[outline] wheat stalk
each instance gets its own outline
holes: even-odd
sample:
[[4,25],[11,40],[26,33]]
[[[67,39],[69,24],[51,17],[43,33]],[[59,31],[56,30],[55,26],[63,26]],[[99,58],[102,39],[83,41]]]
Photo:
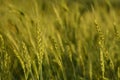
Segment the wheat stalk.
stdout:
[[99,34],[99,39],[100,37],[98,44],[99,42],[100,52],[100,62],[102,74],[101,75],[103,80],[105,77],[104,75],[105,71],[104,58],[103,45],[104,38],[100,28],[98,25],[97,21],[95,19],[95,22],[94,22],[96,26],[97,31]]
[[24,62],[25,68],[24,72],[25,76],[25,79],[27,80],[28,78],[28,76],[31,70],[31,58],[25,43],[23,41],[22,43],[22,58]]

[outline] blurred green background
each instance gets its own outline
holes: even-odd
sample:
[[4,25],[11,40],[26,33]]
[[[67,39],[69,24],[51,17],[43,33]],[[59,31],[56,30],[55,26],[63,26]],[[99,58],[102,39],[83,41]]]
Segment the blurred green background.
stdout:
[[120,80],[120,26],[120,1],[118,0],[0,0],[0,80]]

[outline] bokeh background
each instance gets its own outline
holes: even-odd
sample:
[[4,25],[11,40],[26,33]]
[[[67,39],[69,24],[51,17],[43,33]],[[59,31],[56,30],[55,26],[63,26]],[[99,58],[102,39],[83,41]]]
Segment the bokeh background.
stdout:
[[0,80],[120,80],[120,22],[120,0],[0,0]]

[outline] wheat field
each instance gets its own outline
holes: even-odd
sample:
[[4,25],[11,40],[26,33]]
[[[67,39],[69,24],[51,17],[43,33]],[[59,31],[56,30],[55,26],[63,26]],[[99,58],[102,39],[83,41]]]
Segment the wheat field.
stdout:
[[0,0],[0,80],[120,80],[120,9],[120,5],[119,7],[120,1],[118,0]]

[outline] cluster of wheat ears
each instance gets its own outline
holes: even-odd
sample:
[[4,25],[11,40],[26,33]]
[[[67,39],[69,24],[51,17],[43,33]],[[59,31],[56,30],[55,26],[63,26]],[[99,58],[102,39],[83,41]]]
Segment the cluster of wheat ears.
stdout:
[[[0,0],[0,58],[0,80],[120,80],[120,38],[119,34],[120,28],[119,29],[120,23],[119,14],[117,10],[111,5],[111,3],[106,0],[106,2],[104,2],[102,7],[96,2],[92,3],[89,7],[85,4],[81,4],[77,1],[72,1],[63,0],[59,1],[51,0],[39,0],[41,1],[34,0],[30,0],[27,4],[22,4],[23,0],[14,2],[7,0]],[[27,9],[27,5],[29,6]]]

